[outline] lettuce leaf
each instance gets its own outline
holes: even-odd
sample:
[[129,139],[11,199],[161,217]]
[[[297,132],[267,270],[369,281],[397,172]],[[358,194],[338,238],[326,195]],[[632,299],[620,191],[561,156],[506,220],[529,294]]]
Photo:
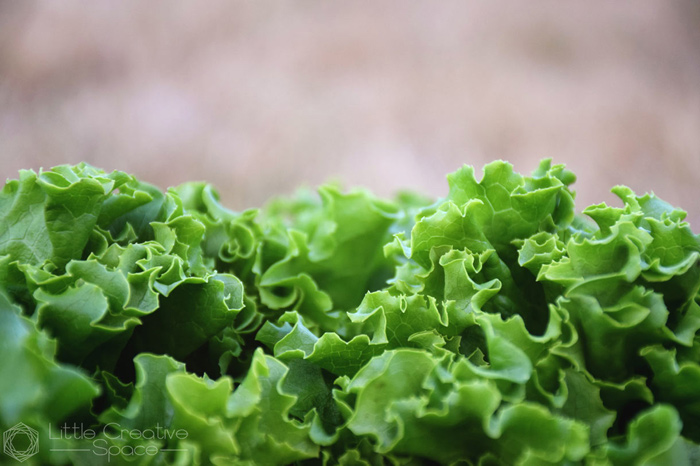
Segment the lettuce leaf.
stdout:
[[[623,206],[593,205],[575,213],[572,172],[545,159],[529,177],[500,160],[487,165],[480,181],[467,165],[448,176],[449,195],[436,201],[408,192],[386,201],[363,190],[345,192],[333,184],[239,212],[224,207],[214,187],[197,181],[163,191],[120,171],[108,173],[85,164],[22,172],[0,192],[0,431],[9,432],[20,422],[39,433],[40,449],[25,459],[29,465],[99,464],[376,465],[464,464],[469,465],[567,465],[698,464],[700,457],[700,238],[684,220],[686,213],[649,194],[638,196],[625,186],[613,187]],[[94,437],[55,435],[71,425],[96,431]]]

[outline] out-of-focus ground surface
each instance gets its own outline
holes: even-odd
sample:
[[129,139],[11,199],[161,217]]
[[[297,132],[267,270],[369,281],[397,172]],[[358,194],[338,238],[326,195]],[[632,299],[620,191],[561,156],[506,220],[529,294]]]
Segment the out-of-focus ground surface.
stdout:
[[107,169],[122,169],[164,187],[188,180],[205,179],[219,187],[225,204],[235,209],[259,205],[273,195],[292,192],[299,184],[316,185],[335,176],[347,186],[364,185],[384,196],[406,187],[436,196],[446,194],[445,175],[465,163],[478,166],[499,158],[511,161],[519,171],[530,172],[544,156],[566,164],[579,176],[577,206],[614,200],[608,191],[614,184],[626,184],[639,192],[651,191],[689,211],[692,228],[700,232],[700,2],[694,0],[615,2],[559,1],[513,2],[402,2],[398,1],[322,2],[186,2],[182,1],[46,2],[0,0],[0,178],[14,178],[18,169],[85,161]]

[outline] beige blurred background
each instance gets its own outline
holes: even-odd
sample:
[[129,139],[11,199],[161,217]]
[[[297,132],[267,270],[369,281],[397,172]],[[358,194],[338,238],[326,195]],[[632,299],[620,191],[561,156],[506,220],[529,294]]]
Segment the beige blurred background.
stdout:
[[578,206],[614,200],[608,191],[614,184],[627,184],[639,192],[651,191],[689,211],[694,231],[700,231],[700,4],[697,0],[615,2],[591,1],[479,2],[473,1],[245,2],[126,1],[114,2],[45,2],[0,0],[0,178],[15,177],[17,169],[86,161],[106,169],[122,169],[163,187],[189,180],[207,180],[219,187],[225,203],[235,209],[259,205],[273,195],[292,192],[298,185],[315,185],[337,177],[347,186],[364,185],[385,196],[406,187],[439,197],[446,193],[445,175],[465,163],[479,167],[498,157],[512,162],[519,171],[530,172],[543,156],[565,163],[577,174]]

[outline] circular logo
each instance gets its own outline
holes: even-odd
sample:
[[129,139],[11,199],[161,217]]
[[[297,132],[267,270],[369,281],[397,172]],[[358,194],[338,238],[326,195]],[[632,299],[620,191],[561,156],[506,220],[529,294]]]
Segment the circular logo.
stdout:
[[32,456],[38,453],[39,445],[38,431],[20,422],[3,433],[3,449],[5,454],[20,462],[23,462]]

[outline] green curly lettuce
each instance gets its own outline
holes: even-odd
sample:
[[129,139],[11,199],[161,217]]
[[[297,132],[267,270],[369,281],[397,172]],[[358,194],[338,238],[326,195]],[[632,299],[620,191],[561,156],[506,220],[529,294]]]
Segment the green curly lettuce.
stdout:
[[0,431],[12,433],[19,423],[37,432],[38,449],[30,450],[30,437],[7,434],[0,464],[14,464],[17,450],[26,464],[322,465],[691,465],[700,462],[700,239],[684,220],[686,213],[649,194],[639,197],[626,187],[613,188],[623,207],[600,204],[574,211],[573,173],[546,160],[528,177],[501,160],[486,166],[481,180],[466,166],[448,176],[449,195],[436,201],[406,192],[384,201],[363,190],[345,192],[331,185],[239,212],[224,208],[215,189],[206,183],[189,183],[164,191],[120,171],[108,173],[85,164],[19,173],[0,193]]

